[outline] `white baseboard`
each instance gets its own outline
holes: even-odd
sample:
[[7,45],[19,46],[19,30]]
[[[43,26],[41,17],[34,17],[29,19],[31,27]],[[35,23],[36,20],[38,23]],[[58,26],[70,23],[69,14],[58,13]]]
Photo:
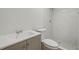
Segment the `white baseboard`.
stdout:
[[69,50],[61,46],[58,47],[63,50]]

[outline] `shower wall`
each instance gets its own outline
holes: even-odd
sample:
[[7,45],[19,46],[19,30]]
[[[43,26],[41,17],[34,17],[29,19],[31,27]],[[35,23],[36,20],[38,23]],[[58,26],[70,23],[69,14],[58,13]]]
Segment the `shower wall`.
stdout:
[[79,9],[73,8],[55,8],[51,10],[53,11],[52,14],[52,39],[58,42],[59,45],[67,49],[73,49],[71,50],[78,49],[79,42],[78,44],[79,41],[78,40],[79,37],[78,36],[79,30],[78,32],[79,25],[78,27],[79,23],[78,25],[79,19]]

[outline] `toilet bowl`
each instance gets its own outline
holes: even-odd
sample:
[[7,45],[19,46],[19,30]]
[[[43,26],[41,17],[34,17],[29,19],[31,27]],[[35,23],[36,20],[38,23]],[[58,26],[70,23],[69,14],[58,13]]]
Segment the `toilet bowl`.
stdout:
[[58,45],[57,42],[54,41],[50,39],[43,39],[42,41],[43,45],[49,49],[53,50],[58,49]]

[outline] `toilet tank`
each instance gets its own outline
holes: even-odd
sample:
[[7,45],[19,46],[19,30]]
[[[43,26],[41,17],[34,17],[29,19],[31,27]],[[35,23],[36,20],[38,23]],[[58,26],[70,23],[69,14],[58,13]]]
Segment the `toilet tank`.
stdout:
[[42,39],[46,39],[46,34],[45,36],[46,32],[46,28],[39,28],[41,29],[36,29],[36,31],[41,33],[41,37]]

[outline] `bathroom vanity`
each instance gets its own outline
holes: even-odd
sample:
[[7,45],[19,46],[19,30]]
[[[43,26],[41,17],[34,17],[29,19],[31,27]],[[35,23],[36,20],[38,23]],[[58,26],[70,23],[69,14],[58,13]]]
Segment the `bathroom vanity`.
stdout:
[[[14,35],[10,35],[4,39],[1,39],[0,37],[0,49],[5,50],[40,50],[41,48],[41,34],[37,32],[33,31],[26,31],[22,33],[19,33],[21,34],[17,36],[17,37],[16,39],[16,35],[12,34]],[[13,36],[15,37],[10,37]],[[3,36],[3,38],[4,38],[4,37]],[[15,39],[14,40],[14,38],[15,38]]]

